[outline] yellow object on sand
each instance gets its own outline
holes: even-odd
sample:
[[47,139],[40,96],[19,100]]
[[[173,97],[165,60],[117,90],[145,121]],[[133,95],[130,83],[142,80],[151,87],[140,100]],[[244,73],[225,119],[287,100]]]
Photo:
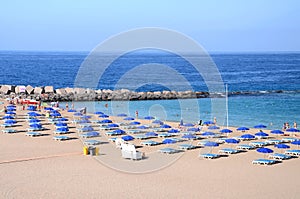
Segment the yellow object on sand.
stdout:
[[89,154],[88,150],[89,151],[87,146],[84,146],[83,149],[83,153],[84,155],[88,155]]
[[98,156],[99,152],[99,148],[97,146],[95,149],[95,155]]

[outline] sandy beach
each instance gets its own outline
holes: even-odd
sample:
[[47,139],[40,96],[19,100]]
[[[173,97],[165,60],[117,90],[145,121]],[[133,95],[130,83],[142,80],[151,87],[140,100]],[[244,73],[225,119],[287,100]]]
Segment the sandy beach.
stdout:
[[[149,157],[139,161],[122,159],[121,153],[102,131],[99,139],[105,143],[98,145],[100,152],[100,156],[84,156],[82,150],[84,145],[79,137],[74,124],[68,123],[71,133],[67,135],[73,139],[60,142],[52,139],[55,126],[47,123],[46,119],[42,122],[48,130],[42,132],[47,135],[36,137],[24,136],[29,125],[22,118],[28,111],[17,110],[17,114],[21,118],[17,118],[19,126],[13,127],[19,131],[13,134],[0,133],[0,198],[124,198],[257,198],[298,198],[299,158],[293,158],[271,166],[253,165],[251,161],[265,156],[253,150],[211,160],[199,159],[199,154],[207,149],[202,148],[179,153],[181,155],[171,154],[161,154],[156,151],[163,146],[137,148]],[[114,169],[112,165],[107,166],[112,160],[108,153],[108,148],[113,148],[119,156],[117,164],[124,164],[124,168],[129,167],[151,165],[156,157],[168,161],[177,156],[176,161],[152,172],[142,172],[134,174]],[[72,120],[72,113],[61,111],[62,115]],[[223,144],[211,150],[216,152],[222,147],[231,145]],[[230,137],[238,135],[243,133],[235,131]],[[251,129],[248,133],[256,133],[258,129]],[[170,123],[174,127],[178,127],[178,123]],[[140,141],[134,140],[135,145],[139,145]],[[150,121],[140,121],[146,125]],[[275,151],[281,151],[270,146]],[[118,120],[115,117],[109,119]]]

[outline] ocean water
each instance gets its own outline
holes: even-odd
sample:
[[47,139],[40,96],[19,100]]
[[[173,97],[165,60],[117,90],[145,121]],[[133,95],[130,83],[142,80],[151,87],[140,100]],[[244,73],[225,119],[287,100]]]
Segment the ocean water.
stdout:
[[[253,126],[260,123],[266,124],[271,128],[281,128],[283,122],[300,122],[300,53],[280,53],[222,54],[211,54],[211,56],[217,67],[224,83],[228,84],[229,91],[247,91],[248,94],[229,96],[229,125],[236,126]],[[176,55],[168,53],[130,53],[120,57],[110,64],[96,83],[95,88],[102,89],[113,89],[118,86],[138,91],[172,90],[175,86],[177,90],[185,90],[189,88],[199,91],[208,91],[207,86],[199,72],[194,69],[188,61]],[[39,86],[52,85],[56,88],[73,87],[79,68],[89,53],[83,52],[21,52],[1,51],[0,56],[0,84],[26,85]],[[122,111],[134,116],[135,111],[139,110],[139,116],[153,115],[161,119],[167,120],[178,121],[182,118],[186,121],[195,122],[199,120],[212,120],[215,115],[220,123],[225,124],[224,114],[217,113],[218,109],[212,110],[212,100],[223,105],[225,99],[191,99],[182,101],[183,107],[180,100],[120,102],[75,103],[77,107],[88,106],[90,111],[97,110],[102,110],[114,115]],[[129,73],[137,67],[151,64],[160,67],[167,66],[176,73],[172,77],[167,70],[156,71],[146,70],[147,68],[141,68],[138,73]],[[81,85],[89,85],[90,77],[88,73]],[[177,74],[184,77],[184,81],[179,81],[175,78]],[[157,83],[162,79],[170,83],[165,85]],[[110,107],[107,111],[104,103],[109,103]],[[93,74],[97,72],[96,62],[94,71],[89,72]],[[111,55],[104,55],[103,60],[107,59]],[[127,81],[120,83],[126,75]],[[155,78],[146,80],[147,75]],[[191,57],[195,55],[186,55]],[[210,74],[214,76],[219,74]]]

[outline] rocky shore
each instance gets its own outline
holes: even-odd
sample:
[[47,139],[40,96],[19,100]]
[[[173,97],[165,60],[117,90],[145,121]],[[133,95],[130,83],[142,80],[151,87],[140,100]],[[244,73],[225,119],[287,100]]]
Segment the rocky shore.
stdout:
[[[225,97],[225,93],[212,93],[200,91],[165,91],[143,92],[139,92],[131,91],[126,89],[116,90],[95,90],[87,88],[60,88],[56,89],[52,86],[38,87],[26,86],[0,85],[0,98],[4,99],[14,97],[27,98],[36,100],[40,100],[48,102],[55,101],[123,101],[128,100],[132,101],[137,100],[157,100],[178,99],[182,99],[220,97]],[[230,95],[258,94],[262,93],[258,91],[256,92],[232,92],[228,94]],[[272,91],[270,92],[276,93],[280,93],[283,91]]]

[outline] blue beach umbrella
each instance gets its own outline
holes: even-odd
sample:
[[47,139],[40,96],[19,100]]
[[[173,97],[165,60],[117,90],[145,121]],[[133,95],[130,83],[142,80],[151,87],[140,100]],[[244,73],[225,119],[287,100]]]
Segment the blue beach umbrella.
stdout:
[[295,128],[290,128],[285,130],[288,132],[300,132],[300,130]]
[[208,129],[213,130],[220,129],[220,127],[216,126],[209,126]]
[[214,136],[216,134],[212,132],[205,132],[200,135],[205,136]]
[[195,127],[190,127],[192,128],[188,128],[187,131],[199,132],[201,130],[199,128]]
[[44,110],[49,111],[53,110],[53,108],[51,107],[45,107]]
[[172,144],[176,143],[176,140],[172,139],[165,139],[161,142],[164,144]]
[[256,137],[254,135],[250,134],[243,134],[241,137],[241,138],[246,139],[253,139]]
[[84,115],[79,118],[86,119],[90,119],[92,117],[89,115]]
[[262,124],[260,124],[253,127],[259,129],[265,128],[268,127]]
[[164,124],[159,127],[161,128],[172,128],[170,125]]
[[170,133],[178,133],[180,131],[177,129],[171,129],[167,132]]
[[219,131],[222,133],[232,133],[232,130],[228,129],[223,129]]
[[246,127],[245,127],[240,127],[236,129],[239,131],[245,131],[250,129]]
[[202,123],[205,125],[214,124],[214,122],[212,121],[206,121]]
[[264,137],[270,136],[266,133],[262,132],[257,132],[259,133],[255,133],[255,136]]
[[147,132],[145,135],[149,137],[154,137],[158,136],[158,134],[154,132]]
[[80,119],[82,120],[78,120],[77,122],[78,124],[81,123],[79,124],[86,123],[91,123],[91,121],[87,119]]
[[[277,148],[279,149],[287,149],[291,147],[290,146],[285,144],[277,144],[273,146]],[[281,154],[283,151],[281,150]]]
[[236,139],[230,138],[229,139],[225,139],[226,144],[227,143],[234,144],[238,144],[240,141]]
[[144,117],[144,119],[149,120],[156,119],[152,116],[148,116]]
[[42,128],[42,125],[38,123],[34,123],[29,125],[31,126],[29,127],[38,128]]
[[27,110],[31,111],[35,111],[37,107],[35,106],[29,106],[28,105]]
[[101,115],[105,114],[104,113],[100,111],[96,111],[95,113],[94,111],[94,114]]
[[268,148],[260,148],[256,150],[257,152],[266,154],[267,153],[273,153],[273,150]]
[[83,114],[79,112],[76,112],[72,115],[77,116],[82,116]]
[[11,115],[16,115],[16,113],[12,111],[8,111],[4,114]]
[[291,144],[296,145],[297,145],[298,148],[300,144],[300,140],[296,140],[296,141],[291,142]]
[[187,139],[196,139],[197,137],[195,135],[191,134],[185,134],[187,135],[183,135],[182,138]]
[[14,105],[10,104],[6,106],[7,108],[10,107],[17,107]]
[[132,120],[136,120],[132,117],[127,117],[122,120],[128,120],[126,121]]
[[134,122],[129,123],[129,125],[140,125],[141,123],[137,121],[132,121]]
[[162,125],[163,123],[163,122],[159,120],[155,120],[151,122],[154,124],[158,124]]
[[68,124],[64,123],[59,122],[61,123],[56,123],[56,125],[57,127],[62,126],[68,126],[66,125]]
[[95,137],[100,135],[100,133],[95,131],[90,131],[92,132],[88,132],[84,134],[88,137]]
[[121,113],[116,115],[119,117],[127,117],[127,114],[123,113]]
[[73,109],[69,109],[68,112],[75,112],[77,111]]
[[285,149],[290,148],[290,146],[286,144],[277,144],[273,146],[280,149]]
[[217,147],[220,145],[218,143],[210,141],[207,142],[203,145],[206,147],[211,147],[211,151],[212,151],[212,147]]
[[112,132],[119,134],[120,135],[125,134],[125,131],[121,129],[117,129]]
[[112,123],[112,120],[106,119],[102,120],[98,123],[106,124],[104,123]]
[[7,111],[16,111],[16,108],[14,107],[7,107]]
[[49,116],[56,117],[60,117],[62,115],[58,112],[54,112],[49,114],[51,115]]
[[109,116],[105,114],[102,114],[97,117],[101,118],[109,118]]
[[32,123],[36,123],[41,122],[41,120],[34,118],[35,119],[31,119],[27,122]]
[[141,126],[136,127],[139,129],[148,129],[150,127],[143,125]]
[[94,131],[94,128],[90,126],[85,126],[87,127],[83,127],[81,130],[86,132],[87,131]]
[[106,126],[110,127],[119,127],[119,125],[114,123],[111,123]]
[[6,115],[1,118],[3,119],[14,119],[14,117],[10,115]]
[[280,130],[272,130],[271,133],[274,134],[284,134],[284,132]]
[[60,127],[56,129],[58,130],[56,131],[65,132],[69,132],[69,128],[67,127]]
[[4,121],[4,123],[9,124],[13,124],[17,123],[17,121],[13,119],[8,119]]
[[42,116],[41,115],[41,114],[34,112],[28,112],[27,114],[32,117]]
[[122,136],[122,139],[125,141],[129,141],[134,140],[134,137],[129,135],[125,135],[127,136]]
[[56,122],[57,121],[61,121],[59,122],[68,121],[68,119],[66,118],[57,118]]

